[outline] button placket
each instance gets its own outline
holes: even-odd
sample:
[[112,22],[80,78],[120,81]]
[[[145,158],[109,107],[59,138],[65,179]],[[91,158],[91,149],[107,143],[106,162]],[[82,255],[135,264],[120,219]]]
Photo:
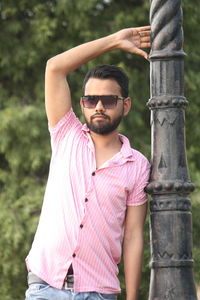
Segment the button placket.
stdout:
[[[78,251],[79,253],[81,242],[82,237],[81,239],[82,232],[81,234],[82,229],[84,226],[85,221],[86,217],[86,216],[85,212],[84,215],[79,225],[79,231],[77,239],[77,243],[74,249],[74,253],[73,251],[72,256],[74,258],[76,258]],[[88,198],[85,198],[84,201],[85,205],[87,201],[88,203]]]

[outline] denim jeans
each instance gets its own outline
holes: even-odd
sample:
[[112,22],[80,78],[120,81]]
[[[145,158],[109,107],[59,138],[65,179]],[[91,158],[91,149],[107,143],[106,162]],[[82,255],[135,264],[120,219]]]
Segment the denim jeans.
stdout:
[[24,300],[117,300],[117,295],[115,294],[104,294],[93,292],[85,292],[77,293],[67,290],[61,290],[57,289],[45,284],[41,284],[35,283],[30,285],[26,292],[26,299]]

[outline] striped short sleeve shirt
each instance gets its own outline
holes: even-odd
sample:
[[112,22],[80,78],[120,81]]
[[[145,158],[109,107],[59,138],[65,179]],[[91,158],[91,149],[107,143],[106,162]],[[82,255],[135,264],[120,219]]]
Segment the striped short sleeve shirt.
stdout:
[[127,206],[135,206],[144,204],[147,200],[144,188],[148,182],[150,165],[145,157],[139,152],[131,148],[128,140],[124,135],[119,135],[122,145],[121,150],[109,160],[103,164],[100,168],[96,169],[95,152],[93,143],[87,125],[82,125],[71,109],[54,127],[50,127],[52,154],[48,180],[39,222],[32,247],[26,259],[28,269],[52,286],[59,289],[63,287],[63,282],[69,267],[72,263],[74,274],[74,292],[82,292],[93,291],[101,293],[120,293],[120,287],[117,264],[120,262],[124,227],[125,214]]

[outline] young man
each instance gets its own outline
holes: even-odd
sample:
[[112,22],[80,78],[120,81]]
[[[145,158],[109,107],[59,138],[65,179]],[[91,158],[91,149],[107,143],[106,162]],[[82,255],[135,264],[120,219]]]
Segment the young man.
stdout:
[[49,300],[88,299],[117,299],[117,295],[120,291],[117,265],[120,261],[122,244],[123,248],[127,300],[136,300],[140,279],[143,249],[143,227],[146,214],[146,196],[143,190],[148,181],[150,165],[143,155],[130,147],[128,139],[117,132],[117,128],[123,116],[127,115],[131,107],[131,100],[128,96],[128,79],[126,75],[120,68],[113,66],[99,66],[89,71],[85,78],[83,86],[83,95],[79,100],[86,123],[83,127],[74,114],[71,105],[70,89],[66,81],[66,75],[88,61],[106,52],[116,49],[120,49],[141,55],[147,58],[147,53],[140,49],[150,47],[150,26],[125,29],[103,38],[81,45],[54,57],[48,61],[46,69],[45,91],[46,109],[51,137],[52,155],[49,175],[40,220],[32,247],[26,261],[29,272],[28,277],[29,288],[26,293],[26,300],[45,299]]

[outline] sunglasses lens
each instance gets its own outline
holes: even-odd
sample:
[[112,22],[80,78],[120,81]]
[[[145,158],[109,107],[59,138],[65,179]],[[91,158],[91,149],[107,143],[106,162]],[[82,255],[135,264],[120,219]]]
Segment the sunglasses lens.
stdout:
[[82,96],[82,99],[84,107],[89,108],[95,108],[99,100],[100,101],[101,101],[104,108],[109,109],[114,108],[116,106],[118,97],[117,95],[105,95],[99,96],[85,95],[87,96]]
[[98,98],[95,97],[97,96],[83,96],[82,99],[84,107],[89,108],[95,108],[98,102]]
[[102,96],[101,100],[104,107],[104,108],[109,109],[114,108],[116,106],[118,97],[115,95],[104,95],[106,96]]

